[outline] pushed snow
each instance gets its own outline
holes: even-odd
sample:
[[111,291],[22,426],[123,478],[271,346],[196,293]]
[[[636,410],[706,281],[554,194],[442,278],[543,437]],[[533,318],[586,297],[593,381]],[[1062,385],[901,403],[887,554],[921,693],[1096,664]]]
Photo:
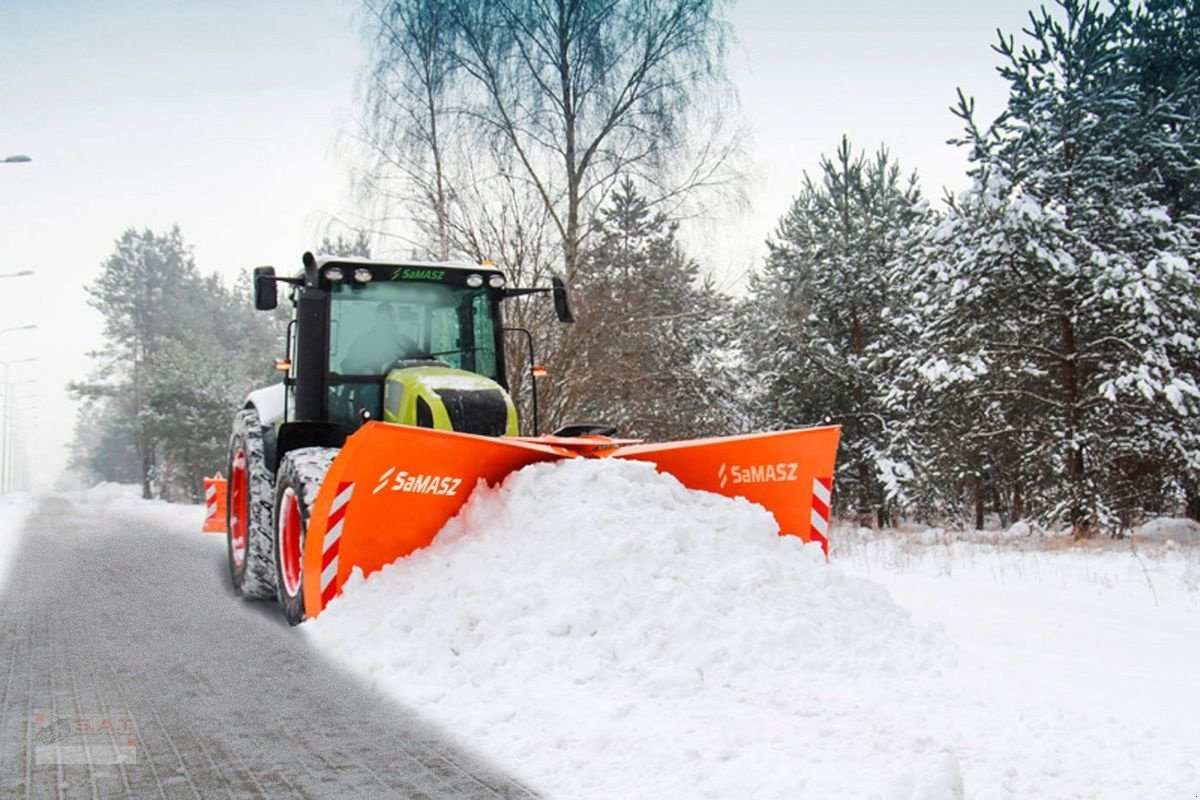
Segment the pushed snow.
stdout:
[[[908,680],[953,660],[939,637],[915,626],[881,588],[828,566],[819,548],[779,535],[772,516],[748,502],[692,491],[641,462],[581,460],[527,467],[494,489],[481,488],[431,546],[364,579],[355,575],[323,615],[303,627],[320,647],[397,698],[440,722],[550,797],[744,797],[845,796],[907,780],[909,786],[953,786],[957,767],[935,758],[932,775],[914,775],[904,749],[908,709],[888,708]],[[835,709],[879,709],[872,737],[847,738]],[[952,790],[923,796],[962,796]]]

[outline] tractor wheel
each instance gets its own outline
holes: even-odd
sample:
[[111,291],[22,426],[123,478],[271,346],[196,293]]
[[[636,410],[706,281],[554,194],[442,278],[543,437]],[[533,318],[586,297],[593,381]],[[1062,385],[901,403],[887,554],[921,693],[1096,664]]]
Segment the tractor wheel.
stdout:
[[275,596],[275,577],[271,517],[274,494],[273,476],[265,463],[262,428],[256,409],[244,409],[235,416],[229,452],[226,513],[227,549],[232,586],[237,594],[248,599],[267,599]]
[[274,502],[275,536],[274,544],[277,594],[284,615],[290,625],[297,625],[305,619],[303,591],[303,557],[310,514],[322,482],[338,450],[334,448],[307,447],[286,453],[280,464]]

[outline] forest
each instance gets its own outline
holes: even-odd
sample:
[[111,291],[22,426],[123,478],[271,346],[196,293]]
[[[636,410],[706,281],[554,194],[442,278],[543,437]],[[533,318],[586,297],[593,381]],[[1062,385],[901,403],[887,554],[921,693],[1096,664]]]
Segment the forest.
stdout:
[[[728,33],[714,0],[641,0],[479,3],[468,0],[367,0],[364,31],[371,47],[348,161],[364,225],[325,237],[316,251],[387,259],[495,261],[516,285],[539,285],[560,274],[572,292],[577,322],[558,326],[549,305],[536,298],[506,301],[508,323],[530,329],[548,374],[539,384],[542,430],[583,419],[611,421],[623,435],[661,440],[835,423],[844,429],[834,493],[835,514],[880,527],[915,518],[978,528],[1024,520],[1046,528],[1069,528],[1077,538],[1121,534],[1150,514],[1200,515],[1200,17],[1188,0],[1065,0],[1032,10],[1022,31],[999,31],[994,45],[1008,102],[998,119],[979,119],[968,86],[946,100],[962,129],[951,145],[969,153],[969,190],[931,199],[885,144],[834,142],[768,232],[769,256],[732,288],[689,249],[680,224],[737,199],[746,186],[744,142],[724,61]],[[72,466],[90,479],[138,483],[146,496],[195,500],[202,476],[224,466],[231,419],[249,390],[275,381],[287,316],[253,311],[248,275],[233,286],[200,269],[182,230],[121,232],[88,291],[106,326],[94,373],[71,388],[81,401]],[[508,341],[509,387],[527,419],[532,376],[524,341]]]

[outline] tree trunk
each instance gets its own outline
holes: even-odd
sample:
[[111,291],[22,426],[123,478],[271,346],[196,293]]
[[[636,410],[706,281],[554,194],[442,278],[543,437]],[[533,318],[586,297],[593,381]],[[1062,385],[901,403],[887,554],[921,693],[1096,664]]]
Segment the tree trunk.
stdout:
[[984,524],[985,507],[984,488],[984,482],[981,474],[976,474],[974,482],[974,528],[977,532],[983,530]]
[[1069,519],[1075,539],[1090,538],[1094,532],[1094,526],[1084,502],[1085,473],[1084,454],[1077,441],[1079,426],[1078,412],[1079,400],[1079,382],[1076,344],[1074,327],[1069,317],[1063,314],[1060,318],[1061,342],[1061,351],[1063,362],[1061,377],[1066,413],[1066,433],[1068,474],[1070,497]]

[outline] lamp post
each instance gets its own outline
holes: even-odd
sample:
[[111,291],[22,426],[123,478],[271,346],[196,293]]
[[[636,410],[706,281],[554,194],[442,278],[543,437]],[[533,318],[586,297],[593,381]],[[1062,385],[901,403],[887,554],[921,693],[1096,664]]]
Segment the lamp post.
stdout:
[[35,383],[37,379],[28,379],[23,381],[6,382],[5,427],[5,441],[6,445],[3,464],[4,468],[4,480],[3,493],[8,493],[12,491],[13,482],[14,454],[13,442],[16,416],[14,406],[13,387]]
[[0,362],[3,369],[4,405],[3,414],[0,418],[0,433],[2,433],[2,446],[0,446],[0,494],[9,493],[12,483],[13,449],[13,428],[15,424],[15,413],[13,413],[13,387],[20,384],[36,382],[36,378],[18,382],[10,382],[10,367],[19,364],[28,363],[36,361],[36,356],[7,362]]
[[37,404],[38,398],[37,394],[19,395],[14,393],[10,425],[11,429],[8,459],[8,492],[27,490],[32,482],[29,474],[28,437],[25,430],[33,419],[35,420],[38,410]]

